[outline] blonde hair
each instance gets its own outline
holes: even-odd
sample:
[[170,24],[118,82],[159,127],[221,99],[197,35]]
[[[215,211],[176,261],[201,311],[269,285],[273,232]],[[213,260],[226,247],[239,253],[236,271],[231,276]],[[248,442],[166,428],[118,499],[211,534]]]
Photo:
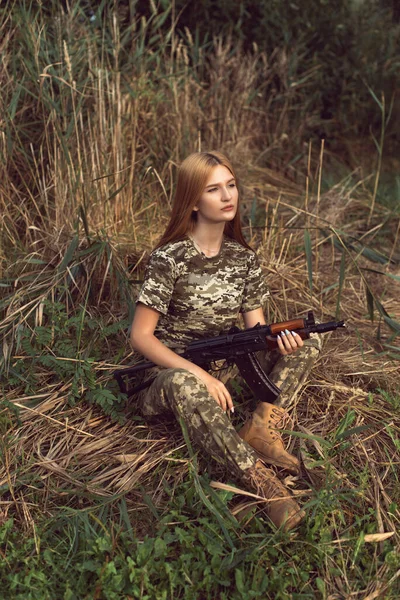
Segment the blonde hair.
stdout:
[[[232,165],[227,157],[221,153],[216,151],[200,152],[190,154],[181,164],[179,168],[177,185],[170,220],[165,231],[156,247],[156,249],[169,243],[181,240],[193,231],[196,221],[196,211],[193,210],[202,195],[213,168],[219,165],[226,167],[237,181]],[[239,205],[234,219],[225,224],[224,233],[245,247],[251,249],[243,236],[240,220]]]

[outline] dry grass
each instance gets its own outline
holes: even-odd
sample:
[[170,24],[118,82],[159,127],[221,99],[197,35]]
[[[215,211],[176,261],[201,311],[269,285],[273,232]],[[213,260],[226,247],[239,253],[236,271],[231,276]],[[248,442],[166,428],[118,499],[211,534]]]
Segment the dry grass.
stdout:
[[[345,319],[348,329],[333,335],[327,341],[322,355],[296,401],[293,410],[294,430],[306,435],[300,438],[292,435],[289,441],[294,452],[299,453],[308,469],[308,479],[299,482],[289,477],[286,482],[301,501],[310,503],[310,519],[313,512],[313,502],[321,502],[323,492],[349,495],[348,501],[342,499],[340,512],[328,504],[327,509],[335,540],[343,546],[343,554],[352,562],[345,531],[354,527],[371,509],[376,515],[376,533],[393,532],[398,539],[399,520],[400,422],[398,398],[400,381],[398,360],[385,345],[391,333],[383,322],[371,324],[366,307],[364,285],[356,268],[349,262],[345,276],[345,291],[340,302],[340,317]],[[112,421],[98,408],[83,402],[72,408],[67,405],[72,381],[56,384],[51,370],[42,367],[38,375],[38,394],[26,396],[21,385],[6,390],[2,418],[8,413],[12,426],[2,444],[4,460],[0,473],[0,484],[10,490],[1,505],[2,515],[15,514],[30,528],[36,514],[51,514],[63,505],[78,507],[87,505],[91,498],[125,496],[129,513],[139,532],[149,517],[141,496],[144,489],[159,511],[163,511],[170,502],[163,487],[163,479],[173,488],[188,475],[189,457],[177,427],[161,424],[151,426],[129,418],[123,423]],[[328,321],[336,314],[337,288],[328,289],[339,280],[340,257],[330,240],[314,239],[313,258],[318,252],[318,272],[314,273],[313,293],[309,288],[302,227],[307,217],[310,223],[318,221],[309,205],[306,214],[294,192],[274,188],[260,179],[258,186],[258,210],[265,210],[268,229],[250,231],[272,293],[268,314],[269,320],[279,320],[311,310]],[[110,323],[126,315],[126,304],[115,274],[128,275],[127,262],[137,268],[129,269],[131,279],[141,276],[144,257],[149,243],[131,253],[129,247],[113,242],[109,253],[92,253],[72,261],[63,273],[46,264],[37,283],[19,284],[11,297],[2,327],[9,341],[9,365],[23,359],[28,365],[30,358],[12,351],[19,325],[40,324],[40,311],[44,298],[54,298],[68,273],[75,272],[78,264],[85,266],[80,275],[69,279],[68,310],[72,313],[88,296],[89,281],[93,288],[86,314],[102,314]],[[400,317],[399,282],[384,275],[370,274],[375,278],[370,283],[377,298],[382,298],[387,311],[398,321]],[[95,372],[103,383],[108,382],[116,345],[125,343],[121,336],[114,340],[111,336],[102,359],[94,363]],[[363,202],[358,198],[347,200],[347,209],[357,216],[362,227]],[[346,229],[348,213],[338,211],[331,222],[336,228]],[[377,582],[368,589],[371,598],[377,597],[384,588]],[[341,587],[351,590],[351,573],[344,573]],[[385,273],[398,274],[398,264],[377,269]],[[328,587],[332,592],[341,586],[326,573]],[[19,424],[10,415],[11,406],[18,408]],[[372,266],[365,258],[358,257],[358,266]],[[381,568],[376,581],[384,581],[386,570]],[[244,182],[247,192],[255,184],[253,179]],[[126,339],[125,364],[131,359]],[[346,429],[353,430],[352,436],[341,437]],[[222,472],[215,472],[220,481],[226,481]],[[245,221],[250,215],[249,207],[244,213]],[[379,325],[381,340],[376,338]],[[321,445],[319,437],[328,443]]]
[[[51,68],[44,52],[38,50],[34,71],[40,83],[36,96],[28,96],[0,135],[3,151],[11,137],[15,143],[0,167],[0,271],[3,279],[0,330],[3,340],[3,400],[0,416],[3,434],[0,489],[6,489],[0,504],[0,520],[13,513],[30,531],[37,515],[54,515],[60,506],[82,507],[95,499],[125,495],[131,518],[141,527],[137,513],[144,514],[143,489],[162,512],[169,501],[162,485],[166,480],[172,488],[187,477],[189,458],[179,428],[165,424],[149,426],[139,419],[113,420],[98,407],[87,402],[88,384],[83,377],[76,383],[72,376],[57,377],[52,367],[35,361],[20,341],[22,336],[35,341],[39,327],[51,327],[44,309],[46,301],[63,303],[67,316],[82,315],[77,353],[68,357],[55,350],[56,330],[41,352],[79,366],[95,354],[91,367],[101,385],[109,384],[112,368],[132,361],[125,332],[91,338],[88,319],[102,321],[102,327],[118,323],[131,310],[148,253],[163,229],[170,207],[176,163],[195,148],[221,147],[237,162],[244,193],[243,220],[246,234],[257,251],[273,297],[266,313],[269,323],[313,311],[320,319],[343,318],[349,328],[330,337],[314,370],[293,405],[294,430],[305,435],[288,439],[308,468],[307,481],[286,480],[302,501],[308,502],[310,519],[316,506],[324,506],[334,539],[348,556],[346,531],[355,531],[368,511],[374,511],[376,533],[393,532],[399,547],[400,382],[398,342],[378,308],[382,305],[394,321],[400,321],[399,216],[376,203],[370,220],[371,192],[366,179],[355,173],[325,194],[321,193],[320,150],[305,148],[295,168],[287,165],[293,156],[289,136],[301,139],[305,120],[294,116],[307,90],[281,92],[279,119],[271,105],[265,105],[263,92],[285,66],[284,55],[267,57],[259,50],[247,56],[229,40],[214,40],[214,51],[196,63],[193,56],[201,51],[192,40],[149,48],[145,65],[138,49],[151,32],[150,24],[133,36],[131,62],[124,66],[118,31],[113,28],[113,54],[98,54],[96,41],[66,17],[64,38],[59,22],[55,28],[60,61]],[[379,598],[387,587],[385,567],[376,572],[376,582],[363,592],[351,589],[351,554],[340,582],[329,577],[329,565],[320,567],[330,595],[348,593],[357,598]],[[1,68],[4,111],[17,92],[12,62],[4,59]],[[7,385],[14,368],[30,370],[35,365],[36,390],[19,380]],[[22,33],[3,25],[2,49],[6,53]],[[30,147],[23,130],[29,116],[44,124],[35,130]],[[365,287],[375,299],[375,323],[370,322]],[[325,498],[345,490],[340,510]],[[78,387],[80,402],[70,406],[71,391]],[[304,245],[304,228],[310,232],[311,250]],[[392,259],[379,264],[376,249]],[[307,265],[312,259],[313,273],[312,289]],[[344,264],[338,247],[346,246]],[[374,251],[367,256],[363,244]]]
[[[25,397],[19,386],[6,392],[6,400],[20,409],[21,424],[14,431],[8,451],[7,468],[3,468],[0,485],[9,482],[12,491],[18,479],[30,472],[42,482],[40,486],[24,493],[46,498],[46,506],[57,505],[66,489],[84,490],[93,494],[108,495],[129,491],[136,502],[135,490],[140,483],[156,490],[163,471],[168,469],[171,460],[180,461],[176,447],[182,448],[182,440],[177,432],[171,438],[169,430],[159,426],[154,429],[128,420],[124,425],[113,423],[96,408],[84,404],[69,409],[67,402],[70,383],[48,385],[52,374],[43,368],[39,376],[41,394]],[[295,428],[330,439],[350,409],[355,415],[351,427],[368,426],[365,430],[352,436],[351,450],[327,459],[344,480],[351,482],[352,475],[367,466],[376,486],[362,491],[364,505],[379,506],[386,527],[394,525],[385,511],[398,483],[393,477],[400,455],[395,443],[399,430],[400,420],[393,408],[376,390],[380,387],[395,398],[399,388],[398,361],[379,353],[389,332],[383,330],[380,343],[376,338],[376,328],[366,316],[364,292],[358,273],[350,269],[346,275],[346,293],[341,302],[341,317],[345,319],[348,330],[331,336],[316,367],[295,405]],[[288,208],[288,198],[283,194],[279,200],[268,199],[274,211],[264,235],[253,233],[253,242],[257,247],[272,294],[272,302],[268,308],[270,320],[279,320],[311,310],[325,319],[332,318],[336,309],[336,294],[322,291],[338,280],[338,257],[328,241],[319,246],[319,271],[316,275],[314,293],[309,291],[301,229],[290,229],[298,210]],[[93,304],[112,320],[126,311],[120,300],[110,303],[110,298],[119,296],[115,279],[102,255],[90,255],[70,264],[69,271],[79,262],[89,276],[71,281],[70,311],[85,298],[89,280],[94,284]],[[10,302],[8,314],[1,325],[10,334],[36,312],[36,322],[40,324],[40,307],[44,297],[54,298],[62,274],[53,278],[51,287],[46,277],[41,284],[21,286]],[[399,283],[393,281],[390,295],[381,278],[376,281],[375,293],[379,297],[385,293],[385,306],[394,318],[400,318]],[[106,358],[95,363],[96,374],[105,382],[112,363]],[[122,272],[126,249],[113,244],[114,274],[118,265]],[[29,358],[10,354],[10,363]],[[111,356],[117,342],[111,340],[108,352]],[[23,465],[14,459],[24,455]],[[377,493],[376,484],[385,494]],[[265,206],[260,195],[260,207]]]

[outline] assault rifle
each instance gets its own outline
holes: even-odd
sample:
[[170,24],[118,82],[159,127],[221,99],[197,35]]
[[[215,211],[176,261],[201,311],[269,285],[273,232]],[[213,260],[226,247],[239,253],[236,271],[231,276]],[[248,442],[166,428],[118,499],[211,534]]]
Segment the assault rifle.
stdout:
[[[316,325],[313,313],[309,311],[307,318],[298,318],[279,323],[268,325],[257,325],[244,331],[237,327],[233,327],[228,333],[205,339],[191,342],[181,356],[207,370],[211,370],[213,364],[220,361],[224,361],[223,369],[228,365],[236,364],[242,376],[258,400],[271,403],[275,402],[281,390],[267,377],[261,366],[255,353],[261,350],[273,350],[277,348],[277,335],[286,329],[294,331],[303,339],[308,339],[312,333],[321,334],[345,327],[344,321],[333,321]],[[128,388],[125,380],[129,380],[137,373],[155,366],[155,362],[139,362],[134,366],[115,371],[114,376],[118,383],[121,391],[129,397],[150,385],[154,378],[134,387]]]

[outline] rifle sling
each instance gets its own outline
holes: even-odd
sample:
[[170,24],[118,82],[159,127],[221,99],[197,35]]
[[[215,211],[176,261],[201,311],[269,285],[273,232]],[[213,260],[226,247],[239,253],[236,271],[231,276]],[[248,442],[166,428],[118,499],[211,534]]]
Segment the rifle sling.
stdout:
[[148,380],[128,390],[128,398],[129,398],[139,392],[148,387],[153,383],[156,378],[156,375]]

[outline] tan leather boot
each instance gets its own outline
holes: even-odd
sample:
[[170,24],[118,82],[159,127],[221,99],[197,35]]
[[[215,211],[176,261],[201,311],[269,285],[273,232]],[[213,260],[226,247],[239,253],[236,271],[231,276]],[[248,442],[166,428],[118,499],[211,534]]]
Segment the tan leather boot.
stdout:
[[290,493],[275,475],[273,471],[265,466],[261,461],[257,461],[255,465],[244,473],[243,479],[245,484],[257,493],[257,495],[264,497],[266,501],[266,505],[264,511],[277,528],[282,527],[283,531],[288,531],[296,527],[305,518],[305,513],[299,506]]
[[262,460],[269,464],[283,468],[294,475],[300,474],[300,465],[298,459],[285,450],[279,429],[283,429],[287,416],[286,411],[282,408],[266,402],[260,402],[256,409],[250,418],[238,432],[239,436],[251,446]]

